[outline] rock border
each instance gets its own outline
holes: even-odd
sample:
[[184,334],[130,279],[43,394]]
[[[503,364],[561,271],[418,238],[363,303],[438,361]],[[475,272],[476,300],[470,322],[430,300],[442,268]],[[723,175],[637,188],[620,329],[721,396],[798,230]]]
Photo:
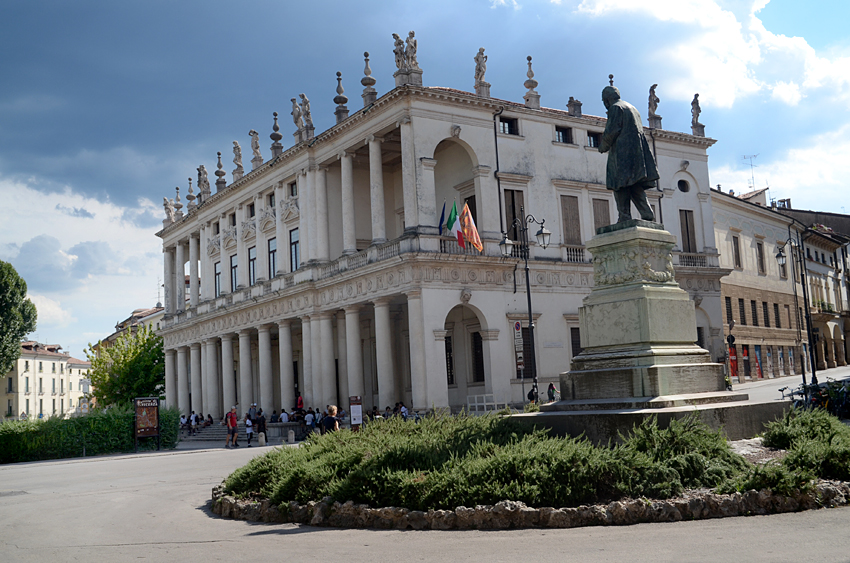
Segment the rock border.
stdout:
[[301,505],[294,501],[280,507],[267,500],[240,500],[224,493],[224,483],[212,489],[211,509],[216,515],[239,520],[274,523],[295,523],[327,527],[414,530],[487,530],[537,528],[566,528],[621,525],[784,513],[821,508],[831,508],[850,504],[850,482],[819,480],[814,492],[790,496],[778,495],[767,490],[728,494],[718,494],[706,491],[690,491],[684,496],[666,500],[632,499],[612,502],[606,505],[585,505],[574,508],[531,508],[521,502],[504,500],[494,505],[462,506],[452,510],[419,511],[396,507],[372,508],[367,505],[335,502],[331,497]]

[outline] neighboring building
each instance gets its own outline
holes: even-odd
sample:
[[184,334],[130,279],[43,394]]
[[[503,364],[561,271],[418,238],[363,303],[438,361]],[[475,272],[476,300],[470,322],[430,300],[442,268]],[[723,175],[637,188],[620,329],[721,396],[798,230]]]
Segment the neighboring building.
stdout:
[[91,347],[97,352],[102,348],[107,348],[113,345],[116,340],[123,334],[129,331],[134,334],[140,326],[151,326],[157,331],[161,328],[162,320],[165,310],[159,302],[155,307],[149,308],[143,308],[134,310],[128,318],[116,324],[114,332]]
[[[582,114],[580,102],[570,99],[568,111],[540,107],[538,94],[530,87],[524,104],[489,98],[489,86],[478,85],[476,93],[421,85],[420,69],[396,72],[396,87],[378,99],[371,76],[364,77],[364,109],[348,113],[345,96],[337,95],[337,125],[314,136],[311,119],[295,133],[296,144],[284,152],[275,121],[271,159],[264,161],[259,145],[243,178],[240,162],[229,186],[220,165],[214,195],[201,168],[198,201],[192,193],[185,213],[173,202],[166,202],[167,219],[158,235],[164,241],[166,392],[168,404],[219,416],[234,403],[243,411],[254,401],[267,411],[291,408],[299,391],[308,406],[347,405],[349,395],[362,396],[364,408],[392,406],[398,400],[420,410],[465,406],[469,397],[488,394],[498,403],[521,403],[524,384],[516,367],[514,329],[517,322],[524,338],[525,391],[536,369],[543,389],[569,368],[571,358],[582,350],[577,311],[593,285],[593,268],[584,244],[617,216],[612,192],[605,188],[606,156],[597,150],[606,119]],[[725,275],[715,245],[706,151],[714,139],[658,129],[647,130],[661,173],[660,190],[646,193],[660,221],[679,239],[673,255],[678,283],[698,300],[697,321],[700,341],[718,361],[724,357],[720,278]],[[520,235],[510,224],[523,212],[544,220],[552,233],[550,246],[543,250],[533,240],[537,225],[529,227],[536,364],[531,353],[522,263],[501,257],[498,245],[504,230],[515,241]],[[439,232],[444,201],[447,215],[453,203],[470,206],[485,249],[480,253]],[[494,118],[498,129],[499,173],[494,142]],[[189,301],[185,301],[181,289],[189,273]]]
[[68,353],[61,352],[61,346],[52,344],[42,344],[32,341],[26,341],[21,344],[21,354],[12,370],[7,374],[5,384],[6,407],[5,418],[18,418],[22,413],[31,418],[43,418],[53,416],[66,416],[70,413],[76,412],[84,396],[84,384],[88,379],[90,363],[70,357]]
[[[803,311],[802,285],[795,282],[794,268],[798,267],[785,246],[789,236],[796,241],[799,228],[792,220],[764,205],[755,192],[738,196],[712,190],[711,195],[714,214],[714,231],[720,254],[720,265],[731,273],[721,281],[724,316],[724,332],[727,337],[730,333],[730,320],[736,322],[731,332],[736,342],[729,348],[728,365],[734,382],[752,378],[773,377],[802,373],[804,358],[808,357],[808,340]],[[784,267],[780,267],[775,257],[780,247],[784,247],[788,258]],[[810,367],[807,363],[804,368],[809,371]]]

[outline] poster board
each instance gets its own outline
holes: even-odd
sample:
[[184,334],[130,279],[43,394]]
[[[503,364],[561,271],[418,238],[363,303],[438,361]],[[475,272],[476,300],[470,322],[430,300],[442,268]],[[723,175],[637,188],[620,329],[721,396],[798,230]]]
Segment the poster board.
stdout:
[[143,437],[157,437],[157,450],[159,450],[160,425],[159,416],[159,398],[152,397],[134,399],[134,442],[137,450],[138,438]]

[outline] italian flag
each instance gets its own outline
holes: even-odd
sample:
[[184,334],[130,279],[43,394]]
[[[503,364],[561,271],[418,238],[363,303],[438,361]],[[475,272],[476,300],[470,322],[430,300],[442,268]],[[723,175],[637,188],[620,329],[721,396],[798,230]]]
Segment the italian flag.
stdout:
[[457,211],[456,202],[454,202],[448,217],[447,224],[446,222],[447,229],[450,235],[456,237],[458,243],[460,247],[465,248],[465,243],[462,230],[458,212]]

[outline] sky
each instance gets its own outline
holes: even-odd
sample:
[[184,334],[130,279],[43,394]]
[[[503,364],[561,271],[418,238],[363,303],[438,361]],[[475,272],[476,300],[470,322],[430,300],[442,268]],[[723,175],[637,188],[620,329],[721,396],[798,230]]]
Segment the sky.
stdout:
[[[310,99],[317,132],[332,126],[337,71],[341,71],[351,110],[361,107],[364,50],[369,52],[379,95],[388,92],[393,80],[392,34],[415,30],[424,85],[473,90],[474,54],[483,46],[488,56],[487,77],[493,97],[522,101],[528,54],[532,56],[542,106],[564,109],[570,95],[582,101],[584,113],[605,116],[600,94],[611,72],[623,97],[644,112],[649,86],[656,83],[664,129],[690,132],[690,101],[699,92],[706,135],[719,141],[708,151],[711,183],[739,191],[770,186],[771,198],[791,198],[795,208],[845,212],[845,180],[850,173],[850,38],[845,31],[850,12],[847,0],[651,0],[511,0],[345,1],[225,0],[59,1],[5,0],[0,4],[0,78],[0,260],[9,261],[24,278],[39,313],[36,340],[59,344],[80,359],[87,344],[109,335],[135,309],[154,306],[160,296],[162,199],[180,185],[183,196],[200,163],[213,173],[217,151],[223,151],[228,182],[233,139],[248,147],[250,128],[259,131],[267,157],[273,110],[280,112],[285,147],[291,146],[290,99],[303,91]],[[751,169],[744,155],[756,155]]]

